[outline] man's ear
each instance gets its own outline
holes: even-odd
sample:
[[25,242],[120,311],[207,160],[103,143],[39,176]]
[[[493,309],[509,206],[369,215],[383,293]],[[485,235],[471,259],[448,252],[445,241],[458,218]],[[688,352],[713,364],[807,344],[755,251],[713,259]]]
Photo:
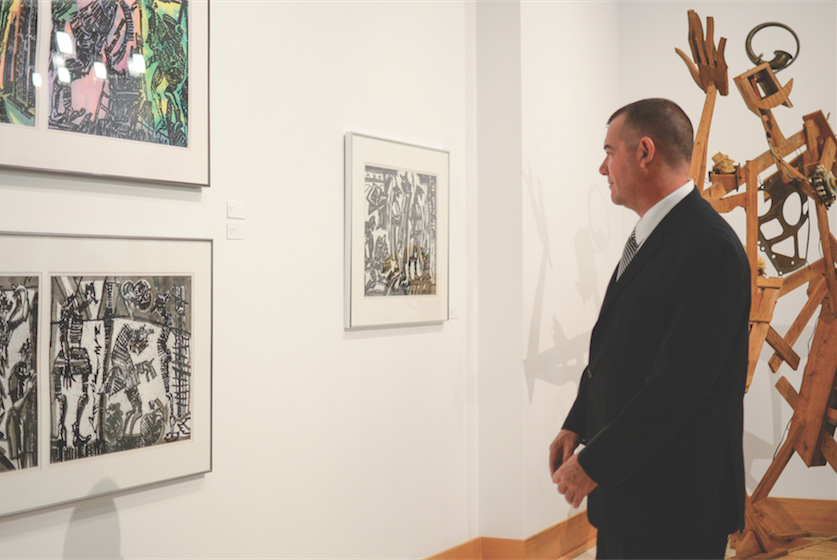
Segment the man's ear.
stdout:
[[656,158],[656,147],[653,140],[649,137],[646,136],[641,138],[637,146],[637,150],[640,161],[640,167],[647,167],[648,164]]

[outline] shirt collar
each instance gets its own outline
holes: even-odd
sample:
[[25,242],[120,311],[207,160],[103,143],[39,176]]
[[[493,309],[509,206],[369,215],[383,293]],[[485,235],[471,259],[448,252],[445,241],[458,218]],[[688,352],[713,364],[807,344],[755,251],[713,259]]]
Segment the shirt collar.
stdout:
[[674,207],[685,198],[686,198],[695,187],[691,178],[687,183],[671,193],[648,210],[635,226],[635,233],[637,245],[641,246],[657,226]]

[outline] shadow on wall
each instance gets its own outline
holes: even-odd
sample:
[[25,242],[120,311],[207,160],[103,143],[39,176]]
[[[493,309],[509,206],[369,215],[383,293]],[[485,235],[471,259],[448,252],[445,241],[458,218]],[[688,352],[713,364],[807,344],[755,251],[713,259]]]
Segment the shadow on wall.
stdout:
[[[543,191],[540,179],[535,179],[530,167],[523,174],[542,247],[542,256],[531,317],[526,356],[523,365],[531,404],[536,379],[555,385],[577,382],[585,366],[584,358],[589,344],[590,330],[568,339],[557,317],[552,317],[552,348],[541,350],[540,346],[541,324],[547,269],[553,266],[550,253],[550,243],[547,218],[543,200]],[[602,303],[598,288],[598,274],[594,255],[606,251],[610,232],[607,219],[607,207],[600,190],[591,186],[588,196],[588,224],[575,234],[574,243],[579,277],[575,282],[576,289],[584,304],[591,300],[598,310]],[[602,228],[596,223],[604,223]]]
[[118,513],[112,495],[101,496],[100,495],[118,490],[115,482],[109,478],[97,483],[90,492],[89,496],[100,496],[84,500],[77,504],[71,517],[65,541],[63,558],[98,558],[121,559],[121,534]]

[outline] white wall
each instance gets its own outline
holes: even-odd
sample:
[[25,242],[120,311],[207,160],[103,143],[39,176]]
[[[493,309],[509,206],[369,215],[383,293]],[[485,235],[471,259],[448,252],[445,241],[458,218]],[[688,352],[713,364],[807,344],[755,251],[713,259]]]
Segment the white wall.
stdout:
[[[467,149],[469,52],[467,6],[462,2],[211,2],[212,187],[201,190],[176,189],[3,171],[0,175],[0,230],[208,237],[215,238],[214,377],[214,472],[203,477],[0,520],[0,557],[103,556],[189,558],[228,557],[423,557],[474,537],[468,489],[476,471],[469,455],[473,428],[467,330],[469,272]],[[343,133],[349,130],[451,151],[450,295],[463,318],[440,325],[346,333],[343,329]],[[246,241],[226,241],[225,204],[229,199],[247,202]]]
[[522,360],[525,403],[522,427],[525,502],[524,533],[528,536],[573,513],[551,481],[548,468],[548,448],[572,405],[588,354],[589,338],[608,282],[630,228],[628,212],[611,204],[606,181],[598,172],[607,117],[621,104],[618,95],[619,74],[617,5],[613,2],[521,3],[523,119],[522,251],[523,255],[522,324],[519,355]]
[[[302,2],[213,0],[211,18],[212,187],[194,190],[7,171],[0,172],[0,230],[135,235],[214,237],[215,241],[214,471],[209,475],[0,519],[0,557],[424,557],[477,536],[524,538],[572,514],[548,479],[547,448],[571,404],[604,288],[635,217],[610,203],[604,180],[598,174],[606,119],[616,107],[642,96],[659,95],[677,98],[697,122],[703,98],[673,48],[686,49],[686,4],[658,2],[525,2],[502,6],[457,2]],[[343,134],[347,130],[446,149],[451,151],[451,302],[461,316],[442,325],[346,333],[342,328]],[[741,57],[743,37],[753,25],[771,18],[791,24],[804,41],[801,60],[779,78],[795,77],[794,109],[786,130],[794,130],[800,115],[815,110],[833,111],[835,92],[834,3],[729,3],[698,4],[700,16],[715,15],[718,33],[731,38],[727,51],[731,77],[750,67]],[[789,417],[768,383],[775,378],[762,363],[747,403],[749,483],[759,479]],[[743,159],[764,150],[757,122],[733,92],[719,100],[711,146]],[[517,58],[497,60],[499,76],[518,74],[517,115],[506,121],[490,113],[491,24]],[[775,495],[835,498],[835,474],[797,468],[780,480]],[[227,200],[247,202],[246,241],[225,240]],[[489,132],[506,134],[494,165],[484,159]],[[513,241],[498,248],[513,266],[489,267],[493,239]],[[502,23],[503,8],[520,22]],[[486,325],[487,317],[507,323]]]

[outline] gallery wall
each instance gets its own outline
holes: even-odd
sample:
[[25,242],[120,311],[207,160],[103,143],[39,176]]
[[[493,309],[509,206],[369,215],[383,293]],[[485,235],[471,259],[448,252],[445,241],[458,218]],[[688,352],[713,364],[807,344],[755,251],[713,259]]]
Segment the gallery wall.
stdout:
[[[597,174],[606,119],[616,107],[642,96],[661,95],[678,99],[697,122],[703,98],[673,48],[686,49],[686,4],[629,2],[306,2],[214,0],[211,4],[211,187],[199,190],[10,171],[0,171],[0,231],[203,237],[214,239],[213,473],[0,519],[0,557],[422,558],[477,536],[524,538],[573,514],[548,480],[547,449],[572,402],[605,286],[636,217],[611,203],[604,178]],[[440,325],[345,332],[343,328],[343,133],[363,133],[451,151],[450,254],[452,320]],[[770,19],[789,23],[803,38],[803,57],[779,78],[795,78],[794,115],[779,122],[793,131],[800,116],[818,108],[833,113],[836,100],[834,3],[762,3],[739,2],[697,3],[700,15],[715,15],[717,34],[727,36],[731,77],[750,67],[740,56],[742,38],[753,25]],[[790,415],[768,384],[775,378],[762,362],[747,403],[748,482],[750,489],[766,467]],[[717,104],[718,134],[736,137],[735,145],[716,144],[739,160],[764,150],[757,123],[733,92]],[[833,471],[808,472],[792,465],[775,490],[785,496],[837,498]],[[229,200],[245,202],[244,241],[226,240],[226,205]],[[509,78],[513,87],[492,100],[498,81]],[[489,102],[511,103],[506,121]]]
[[[0,171],[0,229],[9,231],[203,237],[214,239],[213,472],[208,475],[0,519],[0,557],[314,558],[425,557],[469,538],[471,473],[469,443],[473,428],[467,323],[471,257],[467,174],[469,87],[466,5],[460,2],[346,2],[212,1],[211,6],[211,188],[175,188],[17,172]],[[460,317],[438,325],[346,332],[343,328],[343,136],[348,130],[450,151],[450,295]],[[230,200],[245,202],[246,220],[228,221],[225,207]],[[228,222],[244,227],[244,241],[226,240]]]

